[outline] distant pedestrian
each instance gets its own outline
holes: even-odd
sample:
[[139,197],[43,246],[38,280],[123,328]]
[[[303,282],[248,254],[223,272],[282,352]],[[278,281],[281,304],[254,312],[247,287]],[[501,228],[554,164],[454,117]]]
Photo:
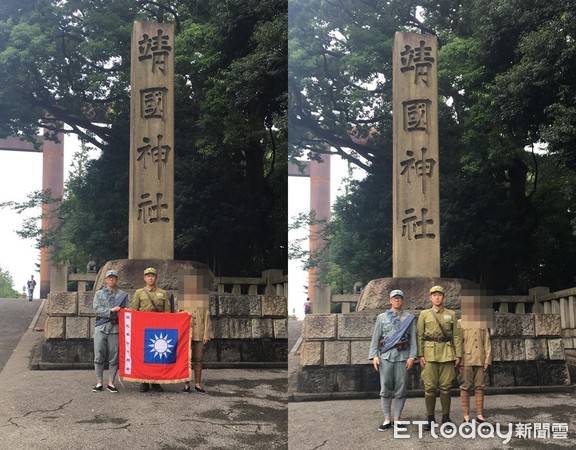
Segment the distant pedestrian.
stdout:
[[105,280],[106,286],[96,292],[93,302],[93,306],[96,316],[96,324],[94,334],[94,351],[95,357],[94,362],[97,382],[92,391],[98,392],[103,390],[103,380],[104,364],[107,360],[109,365],[107,391],[115,393],[119,391],[114,385],[118,369],[118,311],[122,308],[126,307],[128,303],[128,294],[118,288],[118,273],[114,270],[108,270],[105,275]]
[[31,279],[27,281],[28,298],[30,302],[33,298],[33,294],[36,286],[36,282],[33,275],[31,275]]
[[307,298],[304,304],[304,309],[305,315],[307,315],[311,313],[311,303],[309,298]]

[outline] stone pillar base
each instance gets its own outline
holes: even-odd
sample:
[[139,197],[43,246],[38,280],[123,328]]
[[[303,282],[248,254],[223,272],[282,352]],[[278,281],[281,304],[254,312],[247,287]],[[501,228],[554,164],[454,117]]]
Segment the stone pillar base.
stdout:
[[392,277],[372,280],[366,285],[361,294],[357,307],[357,311],[378,310],[385,310],[389,305],[389,292],[394,289],[401,289],[405,295],[404,309],[411,309],[418,310],[430,308],[429,293],[429,289],[437,284],[445,288],[446,296],[444,304],[448,309],[460,309],[460,297],[471,295],[475,295],[479,293],[478,285],[471,281],[463,279],[451,278],[393,278]]

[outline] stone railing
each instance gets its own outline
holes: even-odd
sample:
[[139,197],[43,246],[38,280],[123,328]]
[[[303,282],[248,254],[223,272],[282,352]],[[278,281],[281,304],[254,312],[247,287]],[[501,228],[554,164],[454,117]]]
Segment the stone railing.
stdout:
[[331,303],[336,304],[341,304],[341,313],[350,313],[352,305],[356,306],[359,300],[360,294],[333,294],[331,297]]
[[544,313],[558,314],[560,317],[562,331],[562,335],[564,347],[572,352],[576,349],[576,288],[572,288],[543,295],[537,299]]
[[[303,332],[303,342],[300,348],[300,367],[297,384],[299,392],[375,391],[379,389],[378,377],[368,359],[370,341],[378,312],[360,312],[347,314],[306,315]],[[554,314],[525,314],[495,313],[492,343],[494,363],[489,371],[489,385],[497,386],[564,385],[570,382],[561,335],[560,315]],[[409,389],[422,389],[418,367],[409,372]],[[412,311],[417,316],[419,311]]]
[[272,270],[263,271],[261,278],[251,277],[216,277],[215,282],[216,292],[220,294],[228,293],[235,295],[261,295],[282,296],[287,297],[288,293],[288,276],[283,274],[281,270]]
[[93,290],[93,285],[96,280],[97,273],[86,273],[80,274],[76,273],[72,273],[67,276],[67,281],[77,282],[77,292],[84,292]]

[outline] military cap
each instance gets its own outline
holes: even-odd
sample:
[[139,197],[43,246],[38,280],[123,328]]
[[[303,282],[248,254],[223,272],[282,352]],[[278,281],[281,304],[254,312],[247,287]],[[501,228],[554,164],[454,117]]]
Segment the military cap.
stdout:
[[437,286],[433,286],[430,290],[430,294],[432,294],[436,292],[440,293],[444,295],[445,295],[445,291],[443,287],[441,286],[435,285]]
[[152,267],[149,267],[144,270],[144,275],[151,274],[152,274],[156,275],[157,273],[156,269]]
[[117,278],[118,278],[118,272],[115,270],[108,270],[105,274],[105,278],[107,278],[113,276]]
[[389,295],[390,298],[397,296],[402,296],[400,297],[404,298],[404,294],[402,290],[396,289],[397,290],[392,290]]

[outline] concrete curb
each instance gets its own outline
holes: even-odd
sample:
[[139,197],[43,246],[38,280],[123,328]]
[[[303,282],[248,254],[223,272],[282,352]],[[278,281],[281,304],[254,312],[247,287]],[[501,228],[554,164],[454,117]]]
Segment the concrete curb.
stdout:
[[47,300],[46,299],[42,299],[41,303],[39,306],[37,311],[30,324],[28,328],[28,330],[32,330],[37,327],[36,326],[42,313],[45,306]]
[[303,336],[300,336],[290,351],[290,353],[294,353],[295,355],[299,349],[303,340]]
[[[288,394],[288,402],[308,402],[338,400],[351,400],[374,399],[379,398],[379,392],[338,392],[316,393],[307,393],[293,392]],[[569,393],[576,392],[576,384],[570,385],[546,386],[525,386],[503,387],[487,387],[484,392],[488,395],[512,395],[516,394]],[[406,396],[410,398],[423,397],[424,391],[420,389],[418,390],[408,390]],[[452,389],[450,394],[454,397],[459,396],[460,389]]]

